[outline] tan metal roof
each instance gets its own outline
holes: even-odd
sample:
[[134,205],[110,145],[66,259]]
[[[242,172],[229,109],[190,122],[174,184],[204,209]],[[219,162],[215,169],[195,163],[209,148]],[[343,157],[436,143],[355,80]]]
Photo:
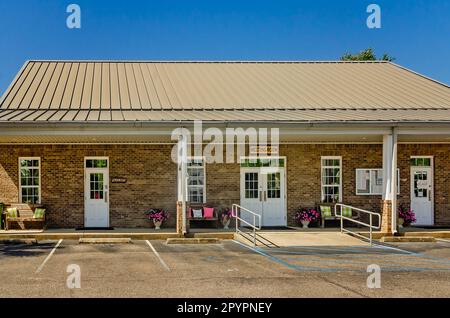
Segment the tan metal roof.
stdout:
[[40,122],[147,121],[190,121],[195,119],[229,121],[384,121],[450,121],[450,87],[391,63],[383,62],[140,62],[118,61],[28,61],[0,100],[0,122]]

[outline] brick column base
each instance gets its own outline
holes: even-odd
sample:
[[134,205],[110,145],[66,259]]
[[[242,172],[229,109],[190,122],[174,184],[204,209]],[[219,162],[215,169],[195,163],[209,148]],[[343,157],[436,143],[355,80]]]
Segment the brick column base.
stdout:
[[182,207],[182,203],[181,201],[177,201],[177,209],[176,230],[178,235],[183,235],[182,217],[183,215]]
[[381,232],[387,234],[391,234],[392,232],[392,201],[390,200],[383,200],[382,203],[382,211],[381,228]]

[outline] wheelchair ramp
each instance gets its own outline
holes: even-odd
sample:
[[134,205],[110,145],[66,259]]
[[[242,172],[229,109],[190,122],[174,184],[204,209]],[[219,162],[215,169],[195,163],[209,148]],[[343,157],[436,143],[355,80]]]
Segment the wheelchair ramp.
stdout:
[[[287,232],[279,231],[259,231],[258,235],[269,241],[274,245],[278,247],[301,246],[369,246],[369,243],[349,235],[338,232],[311,232],[285,231]],[[239,240],[242,242],[251,245],[250,240]]]

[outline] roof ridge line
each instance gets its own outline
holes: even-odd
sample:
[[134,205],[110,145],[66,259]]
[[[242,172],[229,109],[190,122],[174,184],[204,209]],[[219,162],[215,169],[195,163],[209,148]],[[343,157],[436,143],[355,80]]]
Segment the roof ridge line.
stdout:
[[194,64],[198,63],[209,64],[276,64],[325,64],[334,64],[332,63],[341,64],[386,64],[390,62],[381,60],[369,61],[353,61],[331,60],[125,60],[121,60],[113,59],[109,60],[105,59],[90,59],[86,60],[80,59],[60,59],[62,60],[54,59],[31,59],[25,61],[25,64],[32,62],[37,62],[74,63],[149,63],[162,63],[160,64],[169,63],[174,64],[189,63]]

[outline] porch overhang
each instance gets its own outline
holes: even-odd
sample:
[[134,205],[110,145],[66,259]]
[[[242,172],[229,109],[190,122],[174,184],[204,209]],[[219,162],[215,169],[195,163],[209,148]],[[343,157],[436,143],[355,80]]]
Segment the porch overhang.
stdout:
[[[177,138],[172,138],[173,131],[178,128],[185,128],[193,132],[195,122],[177,123],[145,123],[141,122],[131,123],[104,123],[100,122],[79,124],[75,123],[5,123],[0,122],[0,144],[136,144],[145,143],[166,144],[173,144],[177,143]],[[267,128],[270,137],[270,129],[279,128],[279,144],[300,143],[370,143],[383,144],[383,136],[391,133],[392,128],[396,128],[399,143],[450,143],[450,124],[426,123],[398,123],[389,125],[378,123],[363,124],[359,123],[301,123],[255,122],[251,123],[239,122],[215,123],[201,122],[203,130],[214,127],[225,133],[227,128],[241,128],[245,130],[249,128]]]

